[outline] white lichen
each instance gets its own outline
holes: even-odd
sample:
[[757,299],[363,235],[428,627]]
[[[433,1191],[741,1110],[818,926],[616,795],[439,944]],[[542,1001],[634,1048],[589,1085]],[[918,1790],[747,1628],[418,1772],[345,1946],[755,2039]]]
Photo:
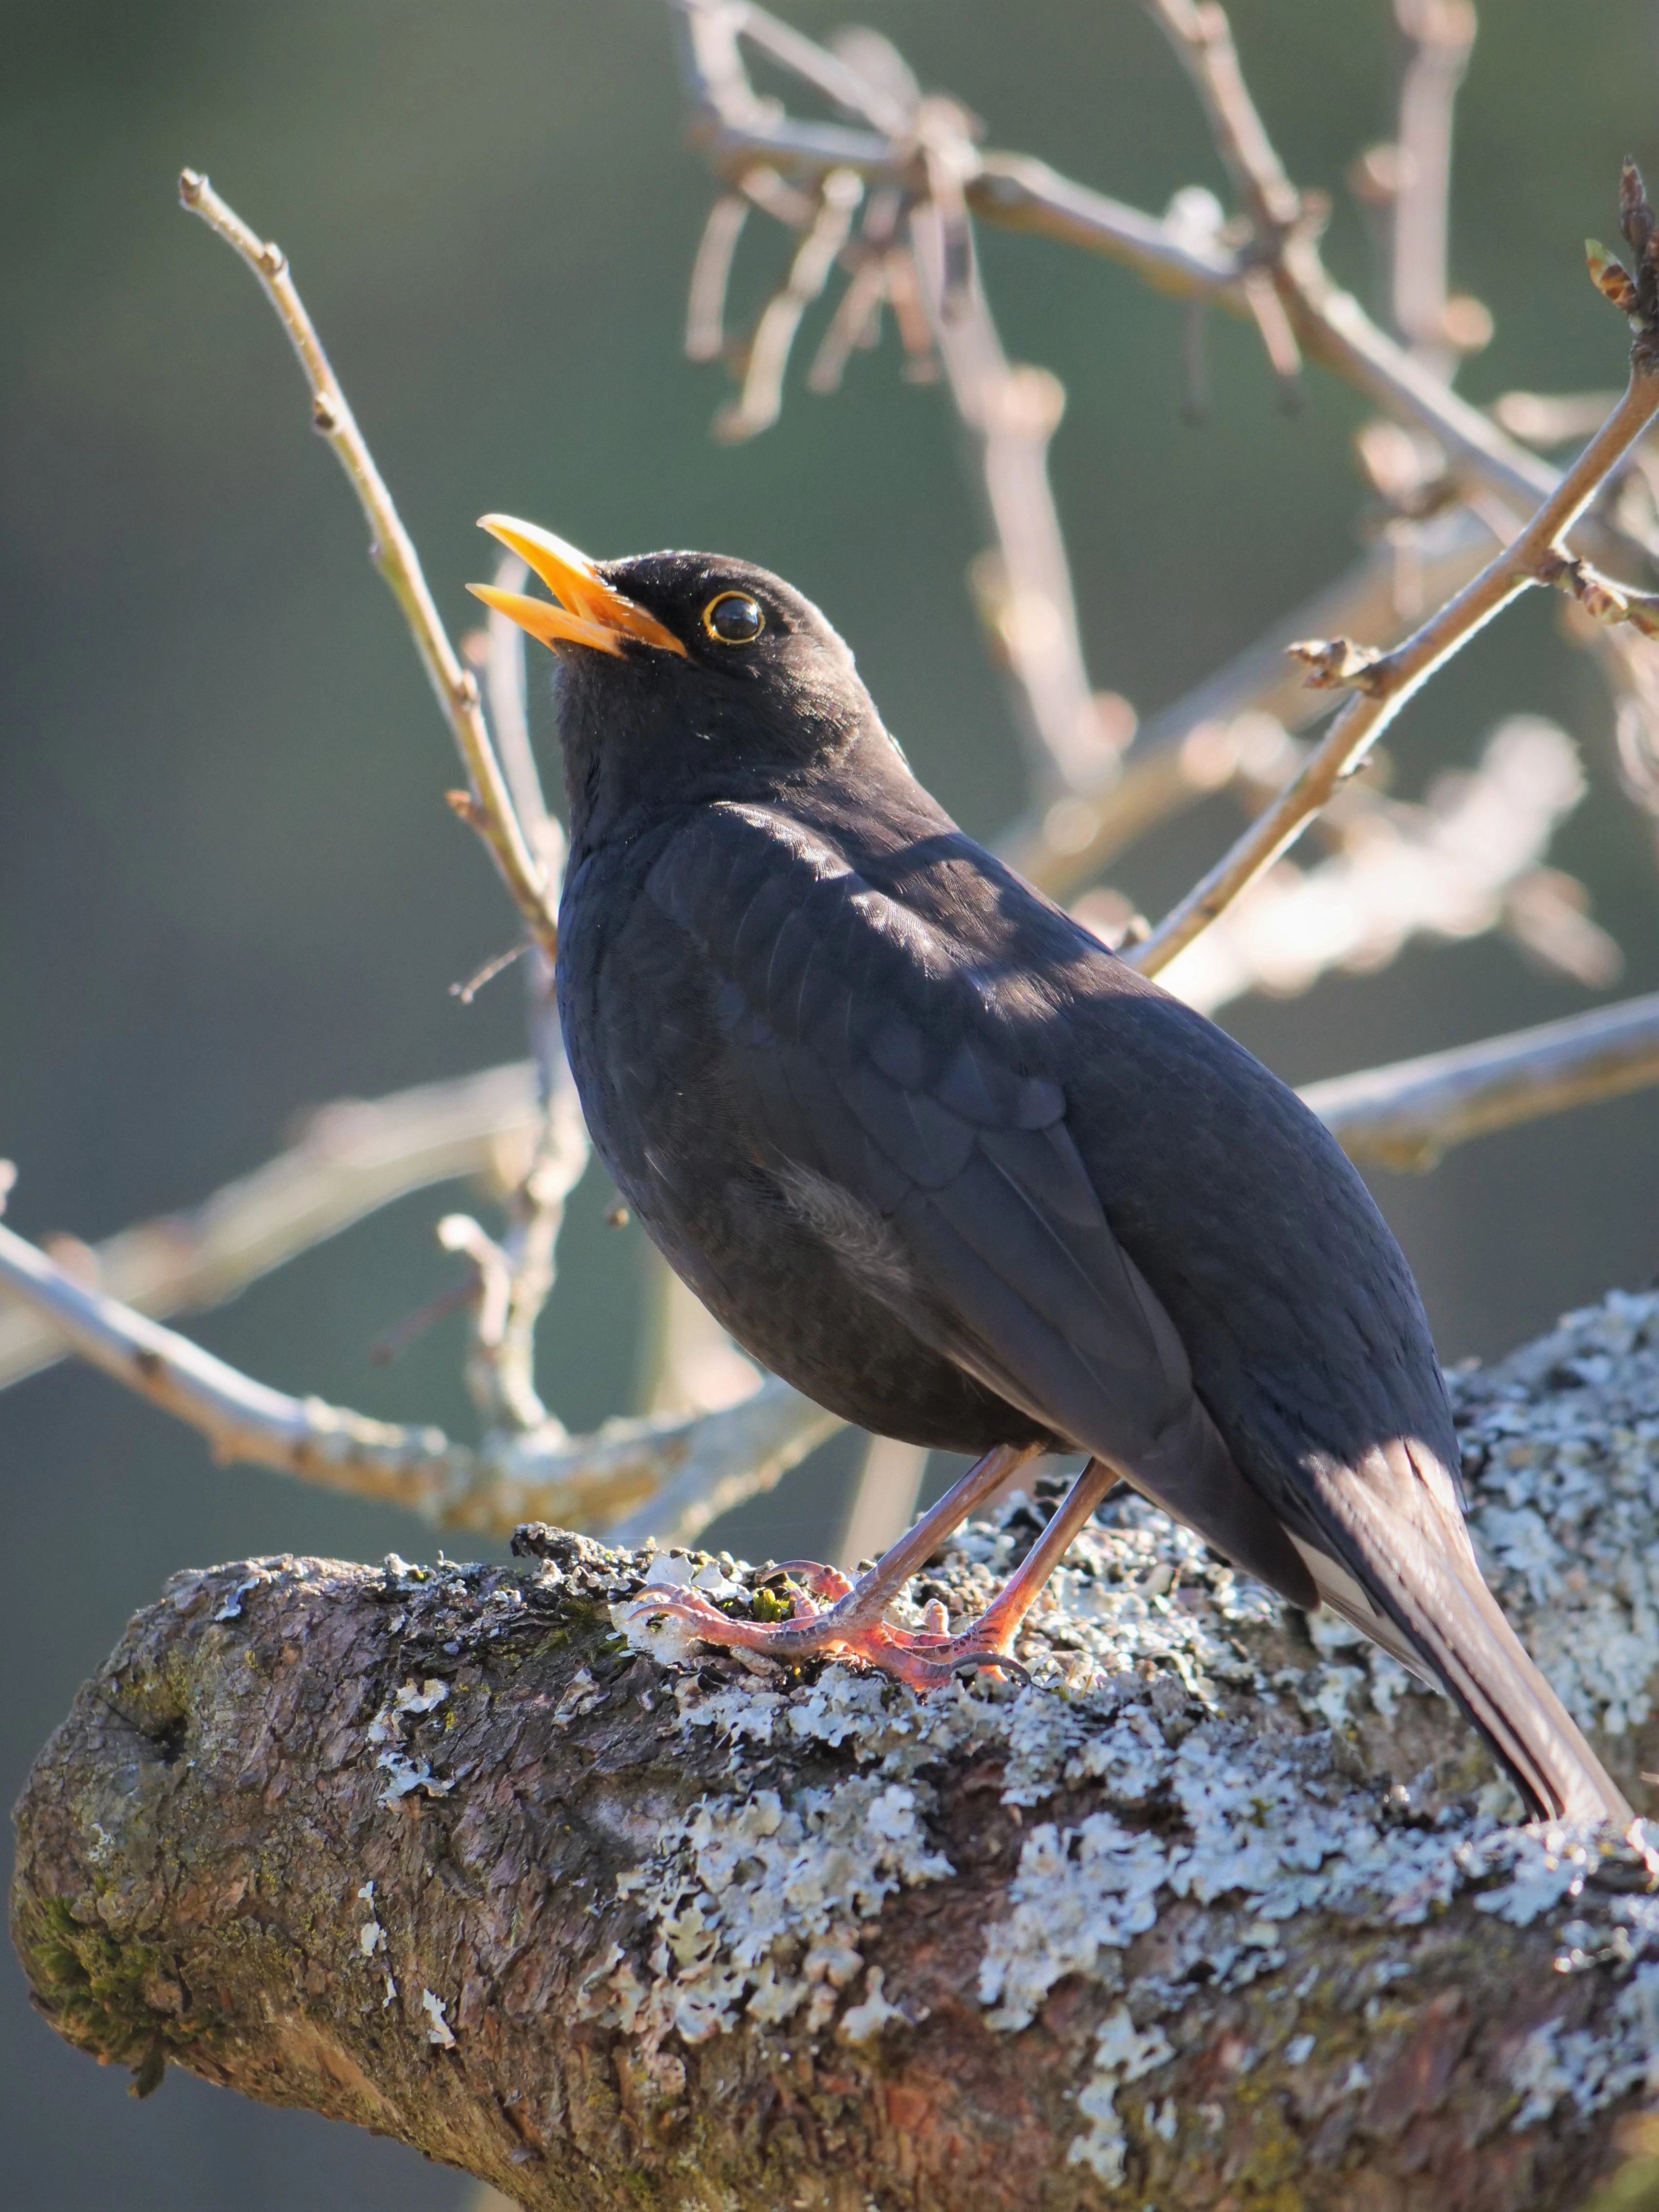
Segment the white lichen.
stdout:
[[1450,1377],[1462,1435],[1472,1531],[1499,1599],[1513,1609],[1536,1607],[1528,1637],[1535,1656],[1580,1723],[1618,1736],[1650,1717],[1659,1660],[1659,1292],[1613,1292],[1599,1305],[1566,1315],[1548,1335],[1493,1367]]
[[[1079,2110],[1089,2124],[1069,2145],[1068,2162],[1086,2164],[1107,2185],[1116,2186],[1124,2180],[1127,2142],[1116,2101],[1118,2090],[1168,2063],[1176,2053],[1161,2027],[1137,2028],[1127,2006],[1120,2005],[1109,2015],[1097,2032],[1091,2078],[1078,2095]],[[1173,2123],[1165,2123],[1171,2136]]]
[[[833,2019],[844,1990],[864,1968],[857,1933],[899,1888],[943,1879],[953,1871],[945,1857],[928,1849],[914,1788],[859,1775],[833,1788],[799,1791],[787,1808],[773,1789],[738,1801],[704,1801],[664,1836],[655,1859],[618,1877],[619,1893],[637,1899],[655,1930],[647,1986],[618,1959],[613,1971],[614,2007],[651,2042],[672,2031],[693,2044],[734,2027],[740,2014],[769,2026],[792,2016],[804,2005],[809,2030]],[[882,2001],[878,1981],[864,2000],[866,2008]],[[864,2013],[872,2033],[887,2014]]]
[[428,2045],[444,2049],[456,2048],[456,2039],[447,2020],[445,2002],[428,1989],[424,1989],[421,1999],[421,2008],[428,2015],[428,2022],[426,2037]]

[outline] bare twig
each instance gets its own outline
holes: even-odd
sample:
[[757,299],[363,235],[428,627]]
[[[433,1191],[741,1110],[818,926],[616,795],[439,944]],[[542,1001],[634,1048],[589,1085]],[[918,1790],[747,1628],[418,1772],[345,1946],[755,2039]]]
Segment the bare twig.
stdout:
[[1426,1170],[1458,1143],[1579,1106],[1659,1084],[1659,994],[1653,994],[1534,1028],[1310,1086],[1301,1094],[1357,1162],[1402,1170]]
[[[1389,645],[1404,634],[1413,610],[1401,604],[1396,549],[1387,542],[1371,551],[1339,581],[1281,621],[1212,677],[1142,722],[1116,781],[1103,793],[1068,801],[1062,821],[1041,813],[1024,817],[998,842],[1002,855],[1055,896],[1067,897],[1152,828],[1235,779],[1241,764],[1231,732],[1243,717],[1267,714],[1291,732],[1317,717],[1325,704],[1285,651],[1295,638],[1352,633]],[[1485,564],[1493,543],[1489,531],[1468,514],[1440,516],[1416,532],[1418,585],[1432,604],[1456,591]]]
[[[1441,442],[1455,476],[1481,485],[1518,513],[1527,512],[1553,489],[1553,471],[1508,438],[1492,419],[1462,399],[1367,318],[1357,301],[1331,282],[1305,223],[1286,242],[1287,270],[1273,274],[1292,331],[1302,351],[1346,379],[1393,418],[1427,429]],[[753,93],[737,49],[740,34],[762,44],[787,29],[757,8],[715,0],[671,0],[690,35],[684,44],[699,143],[718,173],[734,179],[761,161],[808,181],[836,166],[856,170],[867,181],[917,189],[915,148],[890,117],[870,131],[797,122]],[[1251,314],[1243,280],[1251,258],[1060,175],[1040,160],[1005,152],[981,152],[963,186],[967,206],[981,218],[1077,246],[1129,266],[1153,288],[1182,298],[1209,300],[1239,315]],[[861,78],[822,49],[787,32],[788,65],[826,89],[826,70],[836,75],[836,99],[853,112],[872,116],[875,96]],[[1251,109],[1254,131],[1241,117],[1232,132],[1236,148],[1265,137]],[[1282,173],[1274,156],[1250,189],[1259,198]]]
[[1492,405],[1492,416],[1508,434],[1528,445],[1547,448],[1586,439],[1595,432],[1616,401],[1617,394],[1611,391],[1560,395],[1545,395],[1518,390],[1503,393]]
[[[504,1194],[526,1175],[537,1117],[534,1070],[524,1061],[411,1089],[372,1102],[343,1100],[312,1115],[293,1148],[223,1188],[191,1210],[127,1228],[89,1251],[94,1285],[140,1314],[157,1316],[215,1307],[262,1275],[407,1193],[451,1179],[477,1176]],[[59,1358],[64,1349],[60,1335],[27,1310],[0,1304],[0,1389]]]
[[[1476,769],[1439,776],[1420,805],[1375,797],[1357,809],[1352,788],[1327,819],[1335,851],[1306,872],[1281,860],[1164,971],[1162,981],[1178,996],[1209,1014],[1252,989],[1285,994],[1303,991],[1334,967],[1370,973],[1386,965],[1414,935],[1459,940],[1504,927],[1542,964],[1602,988],[1619,972],[1619,950],[1583,911],[1583,891],[1540,865],[1559,824],[1584,795],[1585,783],[1577,749],[1564,731],[1539,717],[1510,717],[1492,734]],[[1091,921],[1091,899],[1084,899],[1078,918]]]
[[1121,741],[1133,724],[1114,726],[1097,704],[1084,659],[1067,553],[1048,475],[1048,447],[1064,409],[1064,390],[1048,371],[1008,362],[972,264],[958,308],[946,313],[945,256],[940,227],[927,210],[919,210],[912,224],[916,260],[933,316],[935,337],[957,410],[980,464],[975,472],[995,533],[996,552],[975,566],[981,611],[1013,681],[1018,724],[1027,739],[1039,805],[1051,804],[1068,793],[1097,792],[1112,780]]
[[781,407],[783,380],[791,349],[805,308],[818,297],[846,241],[864,186],[854,171],[829,171],[823,179],[817,204],[793,261],[786,283],[772,297],[763,312],[749,348],[741,391],[737,400],[718,416],[714,429],[720,439],[733,442],[755,435],[775,422]]
[[[611,1422],[591,1436],[569,1440],[553,1426],[525,1434],[497,1432],[476,1453],[451,1443],[437,1429],[402,1427],[268,1389],[74,1277],[25,1240],[0,1227],[0,1289],[25,1302],[40,1330],[204,1432],[222,1460],[243,1459],[411,1508],[441,1525],[501,1534],[538,1517],[592,1528],[619,1526],[625,1540],[688,1540],[717,1515],[772,1484],[841,1425],[773,1377],[742,1402],[708,1413]],[[1490,1131],[1659,1083],[1659,997],[1649,997],[1575,1019],[1312,1086],[1304,1096],[1359,1160],[1425,1166],[1454,1146]],[[531,1069],[522,1063],[356,1112],[394,1127],[404,1116],[444,1128],[451,1153],[475,1166],[501,1139],[532,1125]],[[237,1188],[208,1203],[198,1218],[219,1222],[233,1254],[253,1214]],[[289,1159],[247,1181],[280,1214],[283,1180],[297,1170]],[[156,1248],[154,1228],[117,1239],[134,1255]],[[38,1336],[28,1347],[37,1365],[46,1362]],[[379,1200],[358,1198],[352,1218]]]
[[550,954],[557,943],[555,903],[516,817],[483,716],[476,680],[458,659],[432,599],[419,560],[301,300],[281,248],[253,233],[198,173],[185,169],[179,179],[180,201],[229,244],[258,279],[293,345],[310,386],[313,426],[331,444],[356,495],[371,532],[371,558],[399,605],[471,779],[476,807],[468,816],[486,842],[520,913]]
[[1408,47],[1401,84],[1393,222],[1392,310],[1395,329],[1418,357],[1443,377],[1449,376],[1462,349],[1452,336],[1447,270],[1453,112],[1474,40],[1477,18],[1469,0],[1395,0],[1395,15]]
[[1155,975],[1286,850],[1345,779],[1355,772],[1383,731],[1431,676],[1509,603],[1534,584],[1551,580],[1565,558],[1560,541],[1624,453],[1659,410],[1659,371],[1638,345],[1627,391],[1600,431],[1528,524],[1470,583],[1400,647],[1364,669],[1364,690],[1352,696],[1293,781],[1130,958],[1144,972]]
[[417,1512],[437,1526],[503,1535],[524,1520],[545,1519],[579,1528],[620,1528],[627,1540],[687,1540],[712,1519],[775,1481],[839,1425],[835,1418],[772,1377],[744,1402],[712,1414],[611,1422],[590,1437],[570,1440],[553,1424],[525,1434],[498,1430],[477,1452],[452,1443],[440,1429],[383,1423],[313,1399],[295,1399],[247,1377],[182,1337],[78,1282],[36,1247],[0,1224],[0,1288],[24,1302],[84,1358],[204,1433],[219,1460],[264,1465],[329,1487],[380,1498]]
[[205,1434],[221,1461],[246,1460],[281,1468],[310,1480],[410,1506],[440,1520],[471,1478],[474,1462],[435,1428],[407,1429],[368,1419],[313,1399],[299,1400],[252,1381],[196,1346],[101,1293],[82,1285],[34,1246],[0,1224],[0,1285],[25,1301],[84,1358]]
[[[480,1295],[475,1305],[467,1378],[489,1427],[520,1431],[559,1431],[534,1388],[534,1338],[537,1323],[555,1285],[556,1245],[566,1199],[584,1173],[589,1155],[587,1135],[558,1025],[552,955],[532,936],[527,982],[529,1024],[540,1112],[534,1150],[523,1176],[507,1200],[507,1228],[498,1243],[474,1223],[454,1248],[465,1250],[477,1266]],[[563,830],[547,808],[529,733],[524,632],[494,607],[489,617],[485,665],[489,710],[515,811],[543,871],[550,902],[558,896],[567,851]],[[515,591],[524,580],[524,563],[510,556],[497,571],[497,587]]]
[[732,264],[747,217],[750,202],[739,192],[720,194],[710,210],[695,260],[689,296],[684,348],[687,357],[696,362],[718,360],[725,348],[725,310]]
[[555,1255],[565,1201],[586,1167],[589,1148],[579,1101],[561,1052],[553,1087],[544,1093],[538,1119],[536,1149],[529,1168],[508,1201],[509,1228],[501,1241],[494,1240],[470,1217],[452,1214],[439,1225],[440,1243],[471,1260],[477,1272],[481,1295],[475,1307],[468,1382],[488,1426],[523,1431],[557,1430],[534,1386],[534,1331],[555,1281]]

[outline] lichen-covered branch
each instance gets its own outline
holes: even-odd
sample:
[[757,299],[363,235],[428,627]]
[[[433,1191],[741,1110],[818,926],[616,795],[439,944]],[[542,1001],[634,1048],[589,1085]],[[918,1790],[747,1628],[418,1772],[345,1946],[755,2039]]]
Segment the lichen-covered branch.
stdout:
[[[370,2125],[557,2212],[718,2202],[732,2211],[1116,2207],[1293,2205],[1307,2212],[1570,2212],[1659,2096],[1659,1862],[1650,1836],[1504,1827],[1504,1790],[1453,1709],[1345,1628],[1286,1613],[1146,1505],[1120,1498],[1075,1547],[1021,1647],[1035,1684],[964,1686],[921,1704],[902,1687],[834,1665],[799,1676],[685,1650],[628,1607],[644,1579],[691,1579],[728,1606],[755,1601],[740,1561],[614,1553],[549,1529],[526,1533],[526,1571],[268,1560],[179,1576],[132,1628],[40,1757],[20,1802],[13,1929],[38,2007],[69,2039],[155,2087],[170,2062],[246,2094]],[[1507,1603],[1639,1802],[1657,1743],[1659,1297],[1613,1297],[1493,1371],[1455,1377],[1477,1534]],[[972,1611],[1041,1527],[1042,1508],[1018,1504],[1000,1528],[972,1527],[912,1594]]]
[[472,784],[467,818],[484,841],[526,925],[551,954],[556,945],[556,900],[515,813],[484,718],[477,680],[456,656],[426,582],[421,562],[311,322],[280,247],[252,231],[199,173],[186,168],[179,179],[180,200],[233,248],[258,279],[290,339],[310,388],[313,426],[333,448],[362,508],[371,532],[371,559],[396,598]]

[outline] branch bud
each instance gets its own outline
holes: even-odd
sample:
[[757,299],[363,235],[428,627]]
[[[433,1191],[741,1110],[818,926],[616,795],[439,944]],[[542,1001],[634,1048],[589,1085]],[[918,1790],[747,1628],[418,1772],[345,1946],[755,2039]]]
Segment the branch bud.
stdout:
[[1333,641],[1305,640],[1293,641],[1285,647],[1287,654],[1301,662],[1308,672],[1304,680],[1309,688],[1352,688],[1371,693],[1380,689],[1383,656],[1376,649],[1341,636]]
[[1587,238],[1584,245],[1590,278],[1602,294],[1626,315],[1634,318],[1638,311],[1637,289],[1623,265],[1596,240]]

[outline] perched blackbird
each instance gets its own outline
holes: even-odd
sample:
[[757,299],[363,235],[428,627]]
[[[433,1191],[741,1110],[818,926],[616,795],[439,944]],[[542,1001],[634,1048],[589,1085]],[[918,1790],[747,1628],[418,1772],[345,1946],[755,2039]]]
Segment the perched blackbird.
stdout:
[[[1423,1308],[1406,1262],[1357,1173],[1319,1120],[1224,1031],[1143,977],[961,831],[915,779],[829,622],[790,586],[745,562],[678,551],[596,564],[536,526],[492,515],[482,526],[524,556],[563,604],[472,587],[562,656],[558,702],[571,830],[556,975],[564,1038],[594,1143],[624,1198],[672,1266],[750,1354],[861,1428],[980,1458],[968,1476],[855,1586],[824,1567],[802,1573],[787,1621],[733,1621],[692,1591],[653,1590],[648,1607],[689,1621],[704,1639],[791,1656],[853,1653],[923,1688],[1008,1654],[1021,1619],[1079,1527],[1120,1477],[1299,1607],[1324,1602],[1456,1699],[1539,1813],[1627,1824],[1632,1814],[1484,1586],[1462,1518],[1457,1438]],[[952,1527],[1029,1455],[1058,1450],[1091,1455],[1071,1494],[992,1607],[963,1635],[898,1629],[883,1610]]]

